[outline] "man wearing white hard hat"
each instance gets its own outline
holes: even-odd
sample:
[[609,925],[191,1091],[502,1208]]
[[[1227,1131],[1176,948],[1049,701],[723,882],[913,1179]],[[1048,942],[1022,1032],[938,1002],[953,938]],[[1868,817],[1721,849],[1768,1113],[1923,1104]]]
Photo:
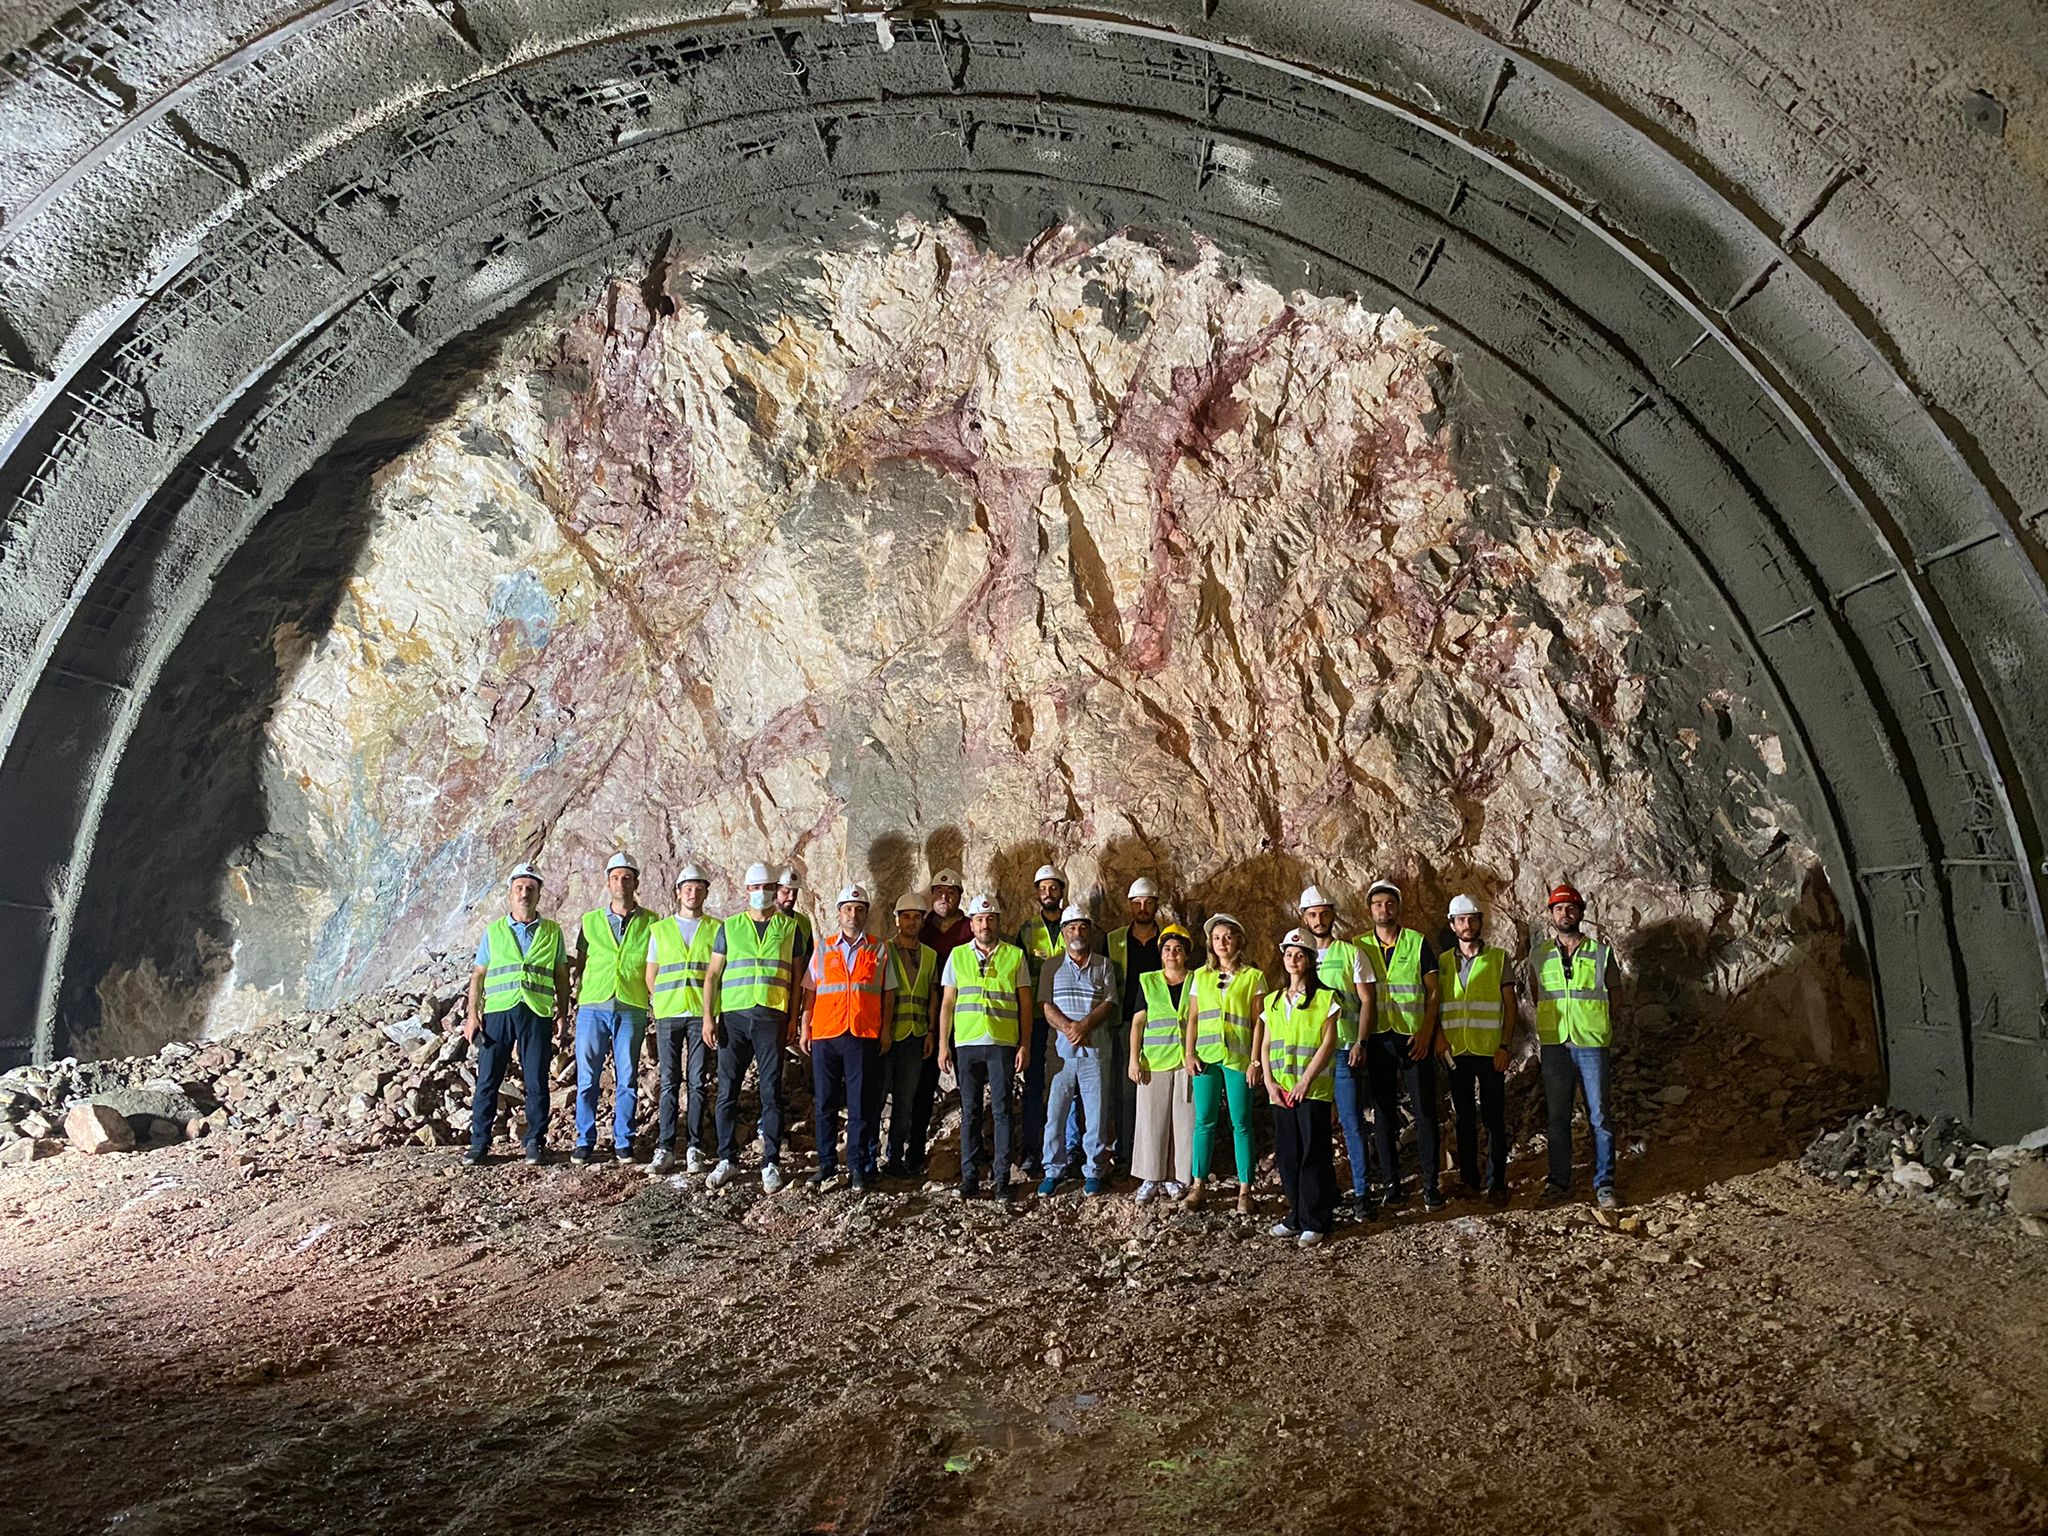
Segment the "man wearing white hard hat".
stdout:
[[1337,908],[1333,898],[1317,885],[1303,889],[1297,906],[1301,924],[1318,945],[1317,979],[1334,994],[1339,1006],[1338,1047],[1332,1065],[1332,1088],[1335,1117],[1343,1135],[1349,1162],[1351,1210],[1369,1221],[1376,1211],[1371,1192],[1368,1141],[1363,1109],[1367,1098],[1366,1041],[1373,1031],[1375,991],[1358,945],[1337,936]]
[[930,906],[923,892],[912,891],[897,900],[895,933],[886,949],[894,982],[892,1032],[893,1045],[877,1078],[884,1086],[875,1097],[870,1131],[880,1124],[883,1099],[889,1103],[887,1158],[881,1169],[886,1177],[922,1177],[925,1170],[930,1123],[938,1085],[936,1011],[940,957],[920,936]]
[[1093,1196],[1107,1189],[1109,1151],[1104,1134],[1112,1035],[1116,1033],[1118,1009],[1115,975],[1107,958],[1093,951],[1093,924],[1084,908],[1071,904],[1061,912],[1064,951],[1042,963],[1036,995],[1049,1028],[1054,1053],[1048,1085],[1041,1156],[1044,1172],[1038,1191],[1042,1196],[1055,1193],[1069,1163],[1067,1127],[1068,1114],[1078,1100],[1082,1124],[1084,1193]]
[[[1051,1067],[1050,1027],[1041,1015],[1028,1021],[1029,1062],[1019,1068],[1022,1076],[1021,1138],[1015,1154],[1032,1179],[1043,1173],[1041,1146],[1044,1139],[1046,1076]],[[1065,906],[1067,885],[1063,875],[1050,863],[1039,867],[1033,877],[1038,910],[1019,930],[1016,942],[1028,960],[1028,975],[1035,980],[1044,962],[1059,953],[1063,945],[1059,915]]]
[[800,876],[793,865],[783,867],[778,876],[777,907],[796,922],[807,950],[815,944],[815,932],[810,916],[799,910]]
[[706,1111],[707,1088],[715,1070],[715,1048],[706,1045],[701,1033],[705,983],[719,924],[705,915],[710,879],[700,866],[689,862],[675,876],[676,914],[655,924],[651,937],[647,976],[659,1073],[657,1137],[650,1171],[660,1175],[674,1168],[679,1096],[687,1112],[684,1133],[688,1173],[703,1172],[711,1149]]
[[954,948],[968,941],[971,935],[971,925],[963,910],[964,885],[959,870],[944,868],[935,873],[929,887],[930,909],[923,919],[920,928],[920,941],[932,949],[941,966]]
[[[962,1106],[961,1198],[976,1198],[984,1160],[991,1163],[995,1198],[1010,1201],[1011,1131],[1009,1103],[1012,1077],[1019,1063],[1028,1063],[1033,996],[1028,962],[1021,949],[999,939],[1000,903],[992,893],[980,893],[967,903],[971,939],[948,955],[942,975],[938,1057],[941,1073],[956,1066]],[[981,1115],[984,1097],[990,1098],[994,1135],[992,1145],[983,1144]]]
[[648,1021],[647,956],[656,915],[638,903],[639,869],[632,857],[623,851],[613,856],[606,867],[607,905],[583,913],[570,968],[578,983],[575,1040],[577,1079],[575,1102],[576,1139],[571,1162],[586,1166],[595,1154],[597,1111],[605,1064],[610,1061],[613,1075],[613,1152],[617,1163],[633,1162],[632,1133],[639,1056]]
[[[1126,898],[1129,921],[1108,933],[1107,951],[1119,991],[1119,1015],[1126,1023],[1146,1008],[1141,977],[1161,969],[1158,887],[1150,877],[1139,877],[1128,886]],[[1110,1081],[1114,1088],[1109,1106],[1115,1165],[1121,1171],[1132,1165],[1138,1083],[1128,1069],[1129,1050],[1121,1027],[1109,1063]]]
[[492,921],[476,951],[463,1034],[477,1049],[467,1164],[485,1162],[498,1111],[500,1089],[512,1056],[517,1053],[524,1086],[524,1146],[526,1162],[538,1165],[545,1160],[545,1139],[549,1117],[549,1076],[554,1035],[566,1022],[570,985],[564,938],[557,923],[538,914],[543,880],[533,865],[522,863],[507,877],[508,914]]
[[855,1192],[866,1192],[878,1176],[869,1119],[872,1106],[871,1085],[879,1081],[881,1063],[893,1046],[893,1000],[896,978],[881,944],[866,932],[871,903],[866,890],[855,883],[840,890],[837,903],[839,931],[816,947],[804,977],[804,1013],[798,1046],[812,1058],[817,1161],[810,1183],[821,1187],[837,1175],[839,1115],[843,1106],[846,1114],[846,1162]]
[[1481,1193],[1477,1135],[1482,1122],[1488,1139],[1484,1196],[1497,1207],[1508,1203],[1504,1080],[1517,1010],[1517,998],[1504,949],[1484,946],[1482,909],[1468,894],[1453,897],[1448,914],[1455,945],[1438,962],[1442,1028],[1450,1049],[1450,1084],[1456,1124],[1457,1162],[1465,1194]]
[[763,1191],[773,1194],[784,1185],[779,1163],[783,1121],[781,1073],[798,968],[807,958],[795,919],[777,907],[778,873],[759,861],[746,871],[747,908],[726,918],[715,936],[706,981],[702,1038],[718,1050],[718,1091],[716,1111],[719,1160],[706,1182],[719,1189],[737,1176],[739,1159],[738,1103],[749,1065],[755,1069],[759,1085]]
[[1368,903],[1373,926],[1357,941],[1375,988],[1375,1024],[1366,1046],[1368,1078],[1375,1109],[1375,1138],[1386,1204],[1396,1208],[1405,1202],[1399,1162],[1399,1098],[1405,1090],[1415,1122],[1424,1209],[1435,1210],[1446,1204],[1440,1189],[1440,1151],[1435,1063],[1439,1048],[1438,958],[1421,932],[1401,925],[1402,896],[1397,885],[1382,879],[1369,888]]

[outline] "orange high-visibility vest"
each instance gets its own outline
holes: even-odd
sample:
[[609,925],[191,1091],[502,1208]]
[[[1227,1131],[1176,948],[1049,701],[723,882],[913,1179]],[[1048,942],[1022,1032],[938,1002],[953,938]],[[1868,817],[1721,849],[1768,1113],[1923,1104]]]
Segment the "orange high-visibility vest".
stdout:
[[816,1003],[810,1020],[813,1039],[829,1039],[849,1032],[863,1039],[878,1039],[881,1033],[886,959],[880,942],[864,935],[855,950],[850,967],[841,939],[836,935],[824,943],[818,954],[820,980],[816,990]]

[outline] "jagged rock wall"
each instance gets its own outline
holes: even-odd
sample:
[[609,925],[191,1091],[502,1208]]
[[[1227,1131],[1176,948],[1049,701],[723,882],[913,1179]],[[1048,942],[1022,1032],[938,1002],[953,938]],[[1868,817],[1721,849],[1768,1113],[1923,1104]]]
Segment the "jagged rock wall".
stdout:
[[[432,951],[467,948],[517,858],[544,864],[557,907],[592,903],[614,848],[639,852],[656,902],[686,856],[712,867],[722,910],[752,858],[793,858],[817,889],[860,878],[890,896],[954,862],[1022,908],[1032,867],[1049,856],[1107,915],[1132,874],[1157,873],[1191,911],[1236,910],[1266,945],[1311,877],[1350,899],[1381,872],[1404,879],[1432,929],[1453,889],[1481,894],[1508,944],[1557,877],[1587,884],[1605,931],[1638,956],[1657,1006],[1733,1006],[1823,1058],[1869,1054],[1869,1006],[1793,798],[1802,769],[1671,610],[1643,591],[1627,551],[1556,511],[1557,486],[1485,485],[1456,460],[1445,408],[1458,362],[1407,319],[1344,298],[1282,293],[1220,252],[1052,230],[1022,256],[991,255],[960,228],[905,221],[856,249],[749,252],[619,278],[569,322],[544,322],[370,487],[375,519],[330,628],[274,634],[285,689],[266,726],[267,834],[229,874],[236,939],[185,1006],[224,1026],[390,982]],[[101,1045],[161,1038],[171,996],[148,968],[119,965],[101,982]]]

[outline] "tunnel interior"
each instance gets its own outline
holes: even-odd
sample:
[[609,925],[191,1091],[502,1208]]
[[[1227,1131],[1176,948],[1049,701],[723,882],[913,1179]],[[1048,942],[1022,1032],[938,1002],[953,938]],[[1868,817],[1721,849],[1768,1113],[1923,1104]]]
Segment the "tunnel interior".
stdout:
[[0,201],[0,683],[0,930],[25,962],[0,977],[0,1046],[11,1058],[132,1048],[386,984],[427,951],[459,950],[514,859],[546,858],[579,900],[612,847],[736,868],[785,848],[816,888],[858,877],[900,891],[957,857],[1019,900],[1040,857],[1060,858],[1098,896],[1156,869],[1201,910],[1252,908],[1267,941],[1300,883],[1399,874],[1424,906],[1476,885],[1506,925],[1530,920],[1551,880],[1575,878],[1660,1005],[1740,1011],[1824,1058],[1880,1055],[1893,1101],[2006,1135],[2048,1120],[2048,969],[2040,824],[2048,364],[2040,58],[2027,8],[1877,7],[1893,45],[1873,59],[1830,5],[1788,18],[1738,4],[1182,5],[660,8],[376,1],[179,14],[115,3],[9,16],[0,127],[13,151]]

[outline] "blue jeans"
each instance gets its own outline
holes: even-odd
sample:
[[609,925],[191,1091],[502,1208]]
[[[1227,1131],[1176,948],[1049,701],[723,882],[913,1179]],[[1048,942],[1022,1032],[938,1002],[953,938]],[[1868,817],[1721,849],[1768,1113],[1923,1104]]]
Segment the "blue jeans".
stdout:
[[[1104,1135],[1107,1050],[1090,1049],[1071,1057],[1057,1056],[1048,1064],[1054,1071],[1047,1085],[1042,1156],[1045,1178],[1060,1178],[1067,1173],[1070,1160],[1067,1135],[1069,1113],[1078,1103],[1082,1119],[1083,1172],[1086,1178],[1101,1178],[1107,1171],[1107,1148]],[[1099,1027],[1089,1038],[1107,1042],[1106,1030]]]
[[1364,1099],[1361,1092],[1366,1089],[1366,1071],[1363,1061],[1358,1069],[1351,1068],[1348,1061],[1349,1047],[1339,1043],[1334,1060],[1334,1109],[1347,1147],[1352,1194],[1361,1201],[1367,1197],[1369,1185],[1368,1146],[1363,1115]]
[[612,1060],[614,1076],[613,1144],[616,1148],[631,1149],[632,1125],[636,1102],[637,1061],[647,1025],[647,1011],[613,1002],[580,1006],[576,1015],[575,1045],[577,1072],[575,1111],[577,1148],[586,1151],[594,1149],[598,1098],[606,1059]]
[[1548,1182],[1554,1190],[1569,1191],[1572,1181],[1572,1142],[1571,1127],[1575,1090],[1583,1088],[1594,1144],[1593,1189],[1611,1188],[1614,1177],[1614,1138],[1607,1116],[1610,1048],[1544,1044],[1541,1048],[1541,1066],[1548,1116]]

